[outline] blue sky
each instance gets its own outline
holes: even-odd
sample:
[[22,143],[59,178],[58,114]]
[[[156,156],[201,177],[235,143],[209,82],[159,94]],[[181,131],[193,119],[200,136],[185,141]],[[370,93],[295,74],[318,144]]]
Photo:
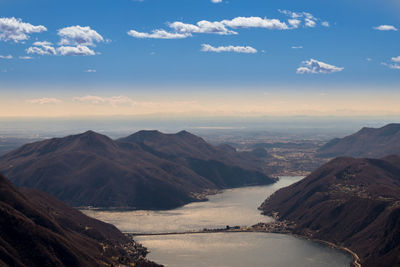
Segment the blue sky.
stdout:
[[[216,96],[223,102],[224,95],[232,93],[237,99],[249,93],[270,94],[281,97],[289,92],[326,94],[333,93],[336,99],[349,91],[370,95],[371,102],[377,93],[384,92],[389,96],[398,97],[400,77],[400,16],[400,2],[395,0],[374,1],[370,0],[305,1],[285,0],[281,1],[223,0],[219,3],[213,3],[209,0],[148,0],[136,1],[128,0],[108,1],[0,0],[0,16],[3,20],[3,29],[0,21],[0,93],[3,99],[33,104],[35,99],[48,98],[51,105],[88,96],[108,98],[97,102],[110,104],[111,97],[126,97],[133,100],[154,101],[169,94],[171,103],[198,101]],[[37,30],[21,32],[26,36],[12,35],[4,30],[10,24],[28,23]],[[151,35],[153,30],[162,30],[169,34],[168,40],[156,34]],[[218,22],[218,29],[213,25],[199,26],[198,21]],[[179,22],[182,27],[174,27],[174,22]],[[90,105],[100,104],[93,100]],[[257,99],[257,94],[248,99]]]

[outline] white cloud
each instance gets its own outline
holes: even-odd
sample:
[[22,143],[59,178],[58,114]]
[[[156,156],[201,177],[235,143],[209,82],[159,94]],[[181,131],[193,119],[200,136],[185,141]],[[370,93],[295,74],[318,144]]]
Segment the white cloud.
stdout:
[[289,19],[288,22],[292,27],[293,28],[298,28],[300,26],[301,22],[301,20],[297,19]]
[[19,59],[25,60],[29,60],[34,58],[33,57],[27,56],[19,56]]
[[62,46],[57,48],[57,51],[60,55],[65,56],[91,56],[95,55],[95,52],[86,46],[80,45],[76,46]]
[[26,51],[29,54],[50,55],[73,56],[92,56],[96,54],[93,50],[88,47],[83,45],[71,46],[62,46],[55,48],[54,48],[52,43],[45,41],[38,41],[33,43],[34,46],[29,47]]
[[372,58],[366,58],[367,61],[372,61]]
[[381,31],[395,31],[399,30],[395,27],[391,25],[382,25],[374,27],[373,28],[373,29]]
[[294,29],[299,27],[302,23],[304,23],[304,27],[312,28],[316,27],[319,21],[321,25],[325,27],[329,27],[330,25],[328,21],[321,21],[321,20],[310,13],[306,12],[294,12],[287,10],[281,10],[279,9],[278,11],[283,14],[289,16],[291,19],[288,20],[289,23]]
[[135,102],[130,98],[126,96],[117,96],[105,97],[90,95],[85,95],[87,96],[78,97],[74,97],[73,100],[77,102],[83,103],[87,103],[95,105],[102,104],[109,104],[115,107],[121,105],[134,105]]
[[13,41],[16,43],[29,39],[29,34],[35,33],[39,33],[47,30],[47,28],[41,25],[35,26],[29,23],[22,22],[22,20],[14,17],[8,18],[2,17],[0,20],[0,40],[5,41]]
[[329,27],[330,25],[331,24],[327,21],[324,21],[320,24],[325,27]]
[[297,73],[300,74],[326,74],[330,73],[343,71],[344,68],[341,67],[337,67],[323,62],[312,59],[310,59],[310,60],[302,62],[302,66],[297,69]]
[[46,98],[42,98],[32,99],[26,100],[27,103],[34,104],[38,104],[42,105],[47,104],[57,104],[62,102],[62,100],[55,98],[50,98],[44,97]]
[[396,63],[392,64],[387,64],[389,63],[382,62],[381,65],[389,67],[391,69],[400,69],[400,65]]
[[202,44],[202,48],[201,51],[206,52],[217,52],[215,53],[226,52],[245,53],[257,53],[257,51],[255,48],[248,46],[224,46],[214,47],[208,44]]
[[272,19],[257,17],[237,17],[231,20],[225,20],[221,21],[221,23],[229,27],[234,28],[260,28],[280,30],[285,30],[289,29],[289,28],[286,23],[280,21],[280,20],[276,19]]
[[310,27],[312,28],[316,26],[316,21],[312,19],[308,18],[305,18],[305,25],[306,27]]
[[[289,25],[277,19],[272,19],[257,17],[237,17],[230,20],[215,21],[213,22],[205,20],[198,21],[196,24],[191,24],[178,21],[167,24],[174,31],[170,32],[162,29],[155,30],[149,33],[132,30],[128,31],[128,35],[137,38],[169,39],[181,39],[191,37],[195,33],[229,35],[239,34],[235,31],[228,28],[234,29],[243,28],[262,28],[272,30],[285,30],[294,29],[298,27],[301,21],[295,18],[288,20]],[[310,18],[313,18],[311,14],[305,13],[301,15],[306,16],[304,14],[308,14]]]
[[98,71],[94,69],[88,69],[83,72],[91,73],[95,73]]
[[58,30],[58,35],[62,38],[58,45],[67,46],[95,46],[95,43],[102,42],[105,40],[99,33],[92,29],[88,26],[84,27],[78,25],[76,26],[72,26],[63,28]]
[[8,56],[0,55],[0,59],[11,59],[14,57],[11,55],[6,55]]
[[191,36],[191,34],[183,33],[174,33],[168,32],[164,30],[155,30],[150,33],[139,32],[134,30],[130,30],[127,34],[131,36],[136,38],[147,39],[147,38],[154,39],[182,39]]
[[295,49],[303,49],[303,46],[293,46],[290,48]]
[[389,68],[394,69],[400,69],[400,65],[398,64],[391,64],[390,63]]
[[56,55],[56,49],[54,48],[52,43],[45,41],[38,41],[33,43],[34,46],[28,48],[26,51],[29,54],[50,55]]
[[304,16],[302,12],[300,13],[293,12],[288,10],[282,10],[278,9],[279,12],[288,16],[294,19],[301,18]]
[[169,27],[173,29],[177,32],[185,34],[198,33],[218,34],[223,35],[238,34],[232,30],[228,30],[222,22],[212,22],[204,20],[201,21],[197,22],[197,24],[196,25],[192,24],[188,24],[181,22],[174,22],[169,24]]
[[400,56],[396,56],[398,57],[393,57],[390,59],[394,62],[398,62],[396,63],[400,62]]
[[222,3],[222,0],[211,0],[212,3]]

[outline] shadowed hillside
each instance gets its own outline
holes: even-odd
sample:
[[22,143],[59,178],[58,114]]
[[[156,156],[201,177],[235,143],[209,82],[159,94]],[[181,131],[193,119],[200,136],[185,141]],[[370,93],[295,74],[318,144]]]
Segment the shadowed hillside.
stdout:
[[272,214],[278,212],[280,220],[293,221],[296,225],[294,232],[309,237],[328,241],[348,247],[359,255],[362,266],[400,266],[400,156],[391,156],[381,159],[357,159],[345,157],[334,159],[299,182],[286,188],[279,190],[263,203],[261,208],[265,214]]
[[122,208],[127,207],[137,209],[165,209],[177,207],[192,201],[204,200],[206,192],[212,192],[219,189],[249,185],[274,183],[273,179],[264,174],[262,169],[257,166],[255,158],[224,148],[215,147],[208,144],[202,139],[187,132],[182,132],[175,134],[165,134],[155,131],[142,131],[123,139],[115,141],[103,135],[89,131],[82,134],[52,139],[25,145],[20,148],[0,157],[0,169],[15,185],[38,189],[44,191],[73,206],[117,207]]
[[14,188],[8,180],[0,174],[0,266],[108,266],[121,264],[126,267],[133,263],[137,266],[159,266],[143,259],[146,254],[146,250],[132,240],[121,233],[118,229],[113,226],[91,218],[48,195],[34,190],[25,189],[21,192]]
[[357,157],[380,158],[389,155],[395,154],[400,155],[400,124],[396,124],[389,124],[381,128],[364,128],[354,134],[341,139],[337,138],[332,140],[318,150],[318,155],[321,157],[331,157],[346,156]]

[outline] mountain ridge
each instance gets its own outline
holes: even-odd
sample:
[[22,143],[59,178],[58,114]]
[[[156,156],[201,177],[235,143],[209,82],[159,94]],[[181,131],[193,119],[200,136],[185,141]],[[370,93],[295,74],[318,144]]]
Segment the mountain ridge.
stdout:
[[[170,209],[191,202],[205,199],[204,193],[226,188],[257,184],[268,184],[276,181],[266,175],[264,170],[257,166],[256,159],[235,151],[209,145],[201,138],[184,131],[174,134],[166,134],[156,131],[141,131],[122,139],[113,140],[106,136],[90,131],[84,133],[60,138],[50,139],[25,145],[0,157],[0,169],[16,186],[34,188],[49,193],[73,206],[116,207],[138,209]],[[209,166],[213,172],[204,172]]]
[[359,159],[348,157],[340,157],[332,160],[302,180],[286,188],[280,189],[267,199],[260,207],[264,214],[273,215],[278,213],[278,219],[290,221],[295,223],[294,233],[314,239],[326,240],[335,244],[347,247],[356,252],[360,258],[362,266],[400,266],[400,156],[394,155],[379,159]]
[[127,266],[133,263],[137,266],[160,266],[154,263],[149,262],[143,258],[146,254],[146,250],[124,235],[114,226],[89,217],[48,195],[42,192],[26,189],[18,190],[0,173],[0,266],[109,266],[118,265]]
[[342,156],[360,157],[379,158],[389,155],[394,154],[400,155],[400,123],[392,123],[379,128],[373,128],[365,127],[353,134],[342,138],[337,138],[333,139],[319,149],[317,155],[326,158]]

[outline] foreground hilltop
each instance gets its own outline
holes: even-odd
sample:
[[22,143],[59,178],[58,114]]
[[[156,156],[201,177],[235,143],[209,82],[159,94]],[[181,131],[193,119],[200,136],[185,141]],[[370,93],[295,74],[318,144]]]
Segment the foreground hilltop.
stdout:
[[39,191],[24,189],[22,192],[13,187],[7,179],[0,175],[0,266],[133,266],[160,266],[145,260],[146,250],[124,235],[119,230],[113,226],[91,218],[48,195]]
[[92,131],[81,134],[68,136],[63,138],[55,138],[25,145],[5,155],[0,158],[0,169],[15,185],[42,190],[73,206],[118,207],[127,207],[137,209],[164,209],[173,208],[190,202],[205,199],[205,193],[224,188],[273,183],[275,180],[267,176],[262,169],[255,164],[256,158],[236,152],[233,148],[211,146],[202,139],[185,131],[175,134],[164,134],[157,131],[142,131],[122,139],[114,140]]
[[278,214],[280,220],[292,221],[296,224],[294,232],[315,239],[321,239],[345,246],[356,252],[361,259],[361,266],[400,266],[400,156],[391,156],[381,159],[357,159],[344,157],[335,159],[326,164],[298,183],[278,191],[265,201],[260,208],[266,214],[271,215]]
[[380,158],[389,155],[395,154],[400,155],[400,124],[396,123],[392,123],[380,128],[369,128],[365,127],[355,134],[342,138],[337,138],[332,140],[318,150],[318,156],[323,157],[331,157],[346,156],[357,157]]

